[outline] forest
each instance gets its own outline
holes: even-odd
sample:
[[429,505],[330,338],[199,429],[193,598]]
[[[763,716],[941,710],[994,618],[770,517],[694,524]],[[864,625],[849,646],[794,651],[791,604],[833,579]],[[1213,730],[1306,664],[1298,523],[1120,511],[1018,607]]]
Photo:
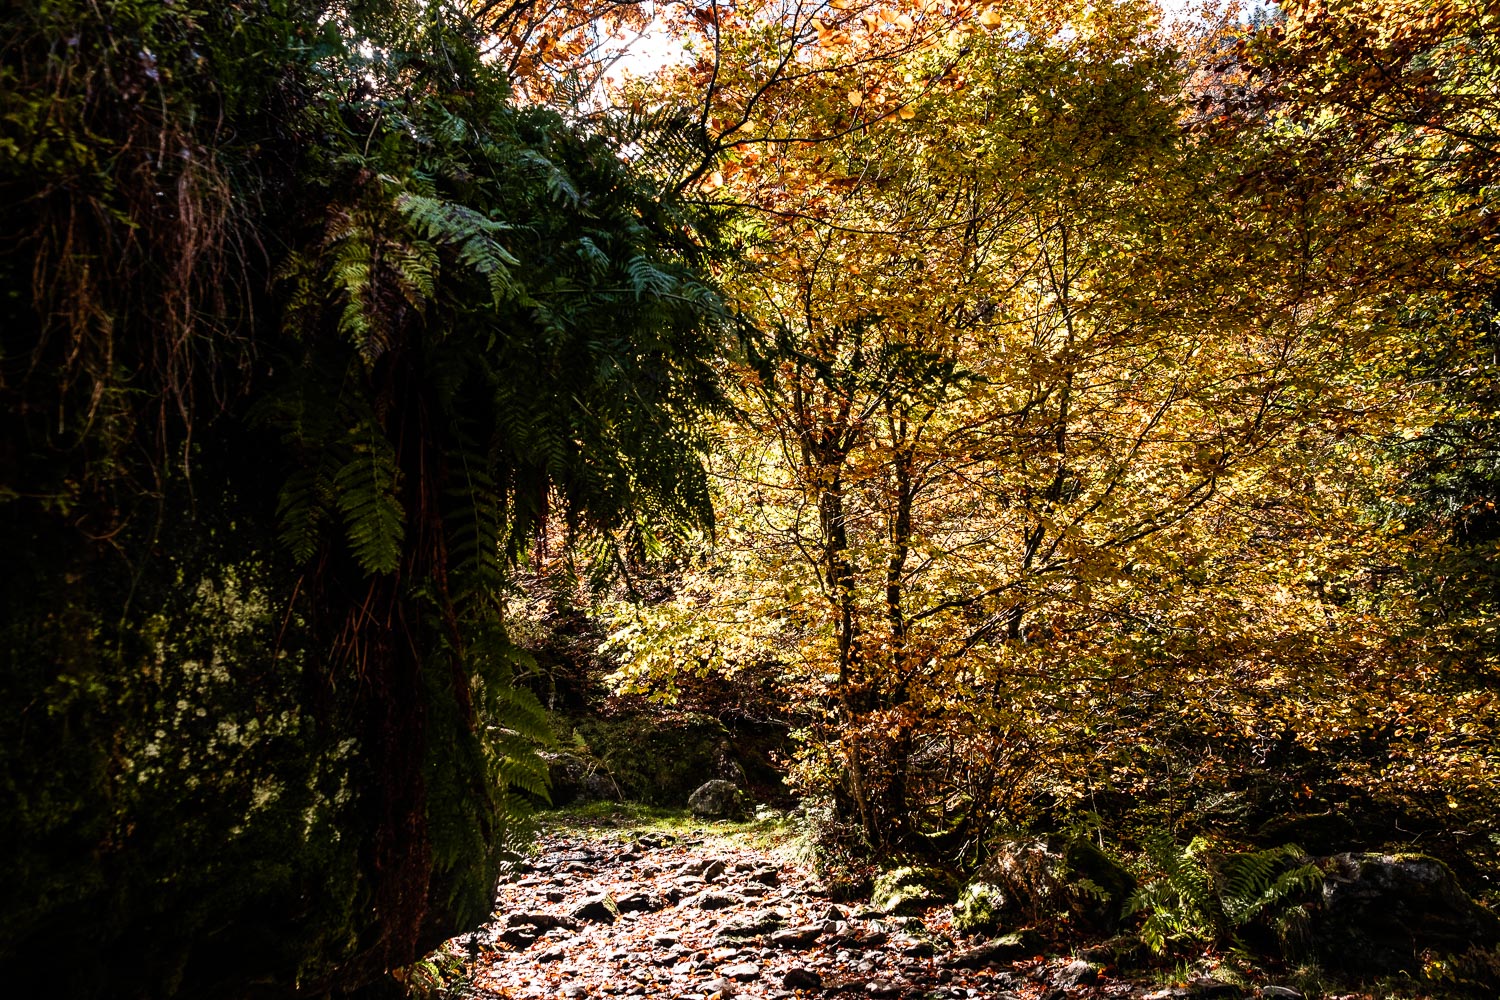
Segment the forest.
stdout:
[[0,46],[0,979],[12,995],[102,998],[906,997],[914,999],[1500,997],[1500,6],[1488,0],[1208,0],[4,0]]

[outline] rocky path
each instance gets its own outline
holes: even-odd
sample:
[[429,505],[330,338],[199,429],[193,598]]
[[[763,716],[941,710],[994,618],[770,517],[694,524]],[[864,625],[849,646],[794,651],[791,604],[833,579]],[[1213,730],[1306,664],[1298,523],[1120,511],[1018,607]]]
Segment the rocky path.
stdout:
[[471,983],[476,995],[511,998],[655,997],[712,1000],[734,996],[775,999],[817,996],[1010,1000],[1062,1000],[1066,997],[1237,996],[1239,991],[1163,990],[1105,978],[1089,962],[1044,958],[1015,937],[978,944],[954,941],[948,908],[934,908],[919,916],[898,918],[830,903],[808,873],[745,841],[713,836],[577,831],[544,836],[539,855],[513,869],[500,889],[496,920],[463,944],[469,949]]

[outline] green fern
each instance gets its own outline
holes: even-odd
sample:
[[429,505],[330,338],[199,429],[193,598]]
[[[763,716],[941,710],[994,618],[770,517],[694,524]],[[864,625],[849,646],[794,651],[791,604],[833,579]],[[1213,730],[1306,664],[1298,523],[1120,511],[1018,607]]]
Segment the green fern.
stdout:
[[655,263],[643,256],[637,255],[627,263],[627,270],[636,299],[648,295],[656,297],[670,294],[677,289],[679,280],[659,269]]
[[277,512],[280,540],[300,563],[309,562],[317,553],[323,518],[323,505],[319,496],[322,477],[316,468],[301,468],[290,473],[280,491]]
[[572,181],[556,163],[536,150],[522,150],[518,157],[518,161],[533,168],[543,177],[547,192],[553,201],[571,208],[579,207],[583,197]]
[[463,204],[408,192],[397,196],[396,206],[417,229],[432,241],[453,246],[457,249],[460,260],[487,280],[494,303],[498,305],[515,294],[518,288],[511,276],[511,269],[521,262],[498,242],[496,235],[511,228]]
[[[1238,932],[1253,920],[1317,886],[1322,874],[1294,844],[1254,852],[1226,853],[1216,850],[1210,841],[1199,836],[1182,848],[1167,833],[1157,833],[1144,843],[1146,856],[1156,870],[1156,877],[1139,888],[1126,904],[1125,914],[1145,913],[1139,936],[1154,952],[1163,953],[1177,943],[1239,943]],[[1282,914],[1277,925],[1287,925],[1289,914]]]
[[398,478],[394,449],[376,429],[366,427],[356,434],[350,457],[333,476],[336,503],[343,516],[347,540],[362,569],[369,574],[393,573],[397,568],[401,557],[405,523],[402,506],[396,494]]

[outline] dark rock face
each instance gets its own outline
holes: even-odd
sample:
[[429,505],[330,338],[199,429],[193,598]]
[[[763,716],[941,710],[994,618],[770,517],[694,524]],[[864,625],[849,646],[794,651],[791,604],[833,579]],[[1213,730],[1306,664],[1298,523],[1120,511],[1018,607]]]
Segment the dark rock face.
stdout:
[[1245,991],[1237,985],[1211,977],[1198,977],[1188,983],[1188,995],[1196,1000],[1237,1000],[1245,996]]
[[550,789],[550,801],[553,806],[562,806],[577,802],[606,800],[611,801],[619,799],[620,795],[615,783],[592,762],[579,755],[567,752],[540,754],[547,766]]
[[696,817],[707,819],[740,819],[749,814],[748,805],[744,793],[732,782],[716,778],[701,785],[689,797],[689,808]]
[[[1071,909],[1087,926],[1110,933],[1119,926],[1125,904],[1137,887],[1136,880],[1120,863],[1093,844],[1084,840],[1073,840],[1064,849],[1067,872],[1064,881]],[[1085,890],[1084,881],[1103,894]]]
[[1392,973],[1420,969],[1419,952],[1461,953],[1474,946],[1488,947],[1500,942],[1500,919],[1470,899],[1443,862],[1421,855],[1340,854],[1327,859],[1320,909],[1312,918],[1311,939],[1326,964],[1355,973]]
[[729,784],[745,784],[745,774],[727,728],[716,719],[706,715],[688,714],[664,718],[647,713],[618,715],[607,719],[591,718],[579,722],[578,729],[611,782],[626,799],[654,804],[682,805],[694,789],[707,779],[729,779]]

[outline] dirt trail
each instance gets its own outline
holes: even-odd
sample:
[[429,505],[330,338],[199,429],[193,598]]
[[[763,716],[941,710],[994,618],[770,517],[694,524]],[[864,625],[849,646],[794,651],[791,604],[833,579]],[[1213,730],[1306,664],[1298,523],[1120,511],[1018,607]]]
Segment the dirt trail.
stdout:
[[610,831],[573,832],[544,835],[538,856],[512,870],[500,887],[495,921],[461,943],[473,957],[469,969],[477,995],[512,998],[662,997],[701,1000],[738,996],[747,998],[842,997],[1016,1000],[1208,995],[1207,990],[1163,990],[1105,978],[1090,963],[1016,953],[1016,944],[955,941],[947,907],[900,919],[831,903],[809,873],[742,837]]

